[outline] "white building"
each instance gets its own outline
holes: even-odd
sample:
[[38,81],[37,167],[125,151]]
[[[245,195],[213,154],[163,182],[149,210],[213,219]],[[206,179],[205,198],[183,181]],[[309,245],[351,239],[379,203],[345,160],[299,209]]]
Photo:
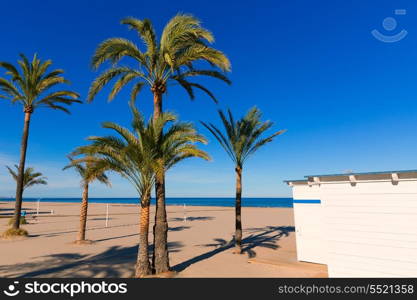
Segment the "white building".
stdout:
[[409,171],[394,171],[380,172],[305,176],[306,180],[286,180],[293,190],[297,251],[298,260],[324,264],[328,265],[329,277],[417,277],[417,170]]

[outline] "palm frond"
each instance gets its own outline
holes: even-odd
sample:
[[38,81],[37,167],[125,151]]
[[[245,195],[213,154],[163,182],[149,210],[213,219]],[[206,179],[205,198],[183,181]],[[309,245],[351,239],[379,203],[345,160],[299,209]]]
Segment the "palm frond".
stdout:
[[137,82],[132,89],[131,93],[131,97],[130,100],[132,101],[136,100],[138,95],[142,89],[145,84],[142,82]]
[[218,79],[219,79],[230,85],[232,83],[230,79],[228,79],[226,75],[220,72],[213,70],[191,70],[178,74],[171,77],[175,80],[177,78],[184,78],[189,77],[200,76],[200,75],[212,77]]
[[201,27],[201,22],[196,18],[191,15],[187,14],[177,14],[168,22],[163,31],[161,38],[161,47],[162,51],[167,52],[174,50],[181,46],[185,42],[190,42],[194,41],[205,40],[210,43],[214,42],[214,38],[211,32]]
[[145,44],[147,49],[146,54],[147,57],[151,58],[151,66],[155,65],[155,59],[157,55],[157,44],[155,31],[152,24],[150,20],[146,19],[142,21],[132,17],[129,17],[122,20],[121,23],[129,26],[129,28],[137,31],[139,36]]
[[94,81],[90,87],[88,94],[87,101],[91,102],[96,95],[103,89],[105,85],[115,78],[119,76],[130,76],[128,77],[124,77],[130,80],[124,79],[121,81],[116,82],[115,86],[108,99],[112,100],[114,96],[118,93],[120,89],[135,77],[145,78],[143,73],[127,67],[112,67],[99,75]]
[[113,65],[118,63],[123,57],[129,57],[136,60],[142,64],[146,65],[146,60],[145,56],[134,43],[129,40],[122,38],[111,38],[106,40],[98,46],[93,56],[92,61],[92,66],[95,70],[102,64],[106,61],[110,61]]

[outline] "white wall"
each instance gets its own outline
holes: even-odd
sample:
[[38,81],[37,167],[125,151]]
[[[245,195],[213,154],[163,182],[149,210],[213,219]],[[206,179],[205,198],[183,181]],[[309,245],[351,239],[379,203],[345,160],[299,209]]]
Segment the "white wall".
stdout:
[[306,184],[302,183],[301,184],[297,184],[293,186],[293,199],[301,199],[299,200],[308,199],[320,199],[320,187],[317,185],[312,185],[310,186],[305,183]]
[[[323,218],[322,215],[323,211],[321,203],[294,203],[294,216],[295,222],[297,258],[300,261],[319,263],[326,264],[325,248],[322,241],[323,237],[322,234],[323,230],[322,223]],[[295,185],[293,189],[293,196],[294,200],[319,200],[319,192],[320,190],[318,186],[309,186],[306,184],[301,184],[299,185]]]
[[322,201],[324,212],[323,231],[325,243],[327,244],[327,260],[330,277],[417,277],[417,181],[401,181],[395,186],[389,181],[384,182],[358,182],[355,187],[348,183],[325,183],[320,185],[320,197]]

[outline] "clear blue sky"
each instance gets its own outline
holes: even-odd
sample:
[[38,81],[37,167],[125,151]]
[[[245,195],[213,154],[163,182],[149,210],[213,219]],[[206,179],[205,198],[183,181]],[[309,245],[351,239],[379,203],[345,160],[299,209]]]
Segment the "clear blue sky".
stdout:
[[[276,129],[288,128],[286,133],[249,160],[244,171],[244,196],[289,196],[292,192],[281,180],[299,178],[309,174],[342,172],[346,170],[367,171],[417,168],[417,3],[413,1],[323,1],[300,0],[243,2],[239,1],[83,1],[7,1],[7,13],[0,17],[1,35],[0,60],[15,62],[20,52],[30,56],[36,51],[43,59],[52,58],[55,67],[65,69],[74,89],[85,97],[91,82],[97,74],[89,68],[91,55],[98,44],[108,37],[126,37],[137,41],[136,36],[119,23],[120,19],[127,16],[152,19],[159,33],[168,19],[178,12],[192,13],[203,21],[204,25],[216,35],[215,46],[225,52],[231,59],[233,70],[230,76],[234,84],[230,87],[213,80],[200,80],[220,98],[219,106],[202,94],[192,103],[181,89],[172,89],[165,101],[165,108],[175,111],[184,120],[218,122],[216,109],[229,107],[239,116],[255,104],[264,111],[264,117],[276,122]],[[66,155],[75,147],[84,143],[84,137],[106,133],[100,126],[101,121],[114,121],[127,125],[130,119],[126,91],[110,104],[106,100],[107,92],[100,93],[93,103],[73,106],[71,116],[57,111],[39,110],[33,114],[27,164],[43,172],[49,179],[51,185],[26,191],[26,197],[80,196],[79,180],[73,172],[60,170],[66,163]],[[235,179],[232,163],[206,131],[197,125],[212,141],[206,148],[214,158],[212,162],[189,160],[168,173],[167,196],[233,196]],[[2,101],[0,108],[0,196],[13,196],[14,187],[3,165],[17,162],[23,119],[22,108]],[[94,184],[90,196],[135,196],[135,191],[123,180],[113,176],[113,189]],[[409,35],[397,43],[383,43],[370,35],[373,28],[389,36],[406,29]],[[150,94],[148,90],[139,96],[138,103],[143,112],[149,115],[152,109]],[[398,23],[396,29],[389,32],[383,28],[382,21],[387,17],[394,17]],[[407,9],[407,15],[394,15],[394,9]]]

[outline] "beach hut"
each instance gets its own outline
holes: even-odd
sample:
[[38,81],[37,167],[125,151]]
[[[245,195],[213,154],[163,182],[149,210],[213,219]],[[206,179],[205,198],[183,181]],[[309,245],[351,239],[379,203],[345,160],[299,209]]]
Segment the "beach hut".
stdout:
[[297,257],[299,261],[327,264],[329,277],[417,277],[417,170],[395,171],[305,176],[304,180],[290,180],[284,181],[292,187],[293,195],[297,250]]

